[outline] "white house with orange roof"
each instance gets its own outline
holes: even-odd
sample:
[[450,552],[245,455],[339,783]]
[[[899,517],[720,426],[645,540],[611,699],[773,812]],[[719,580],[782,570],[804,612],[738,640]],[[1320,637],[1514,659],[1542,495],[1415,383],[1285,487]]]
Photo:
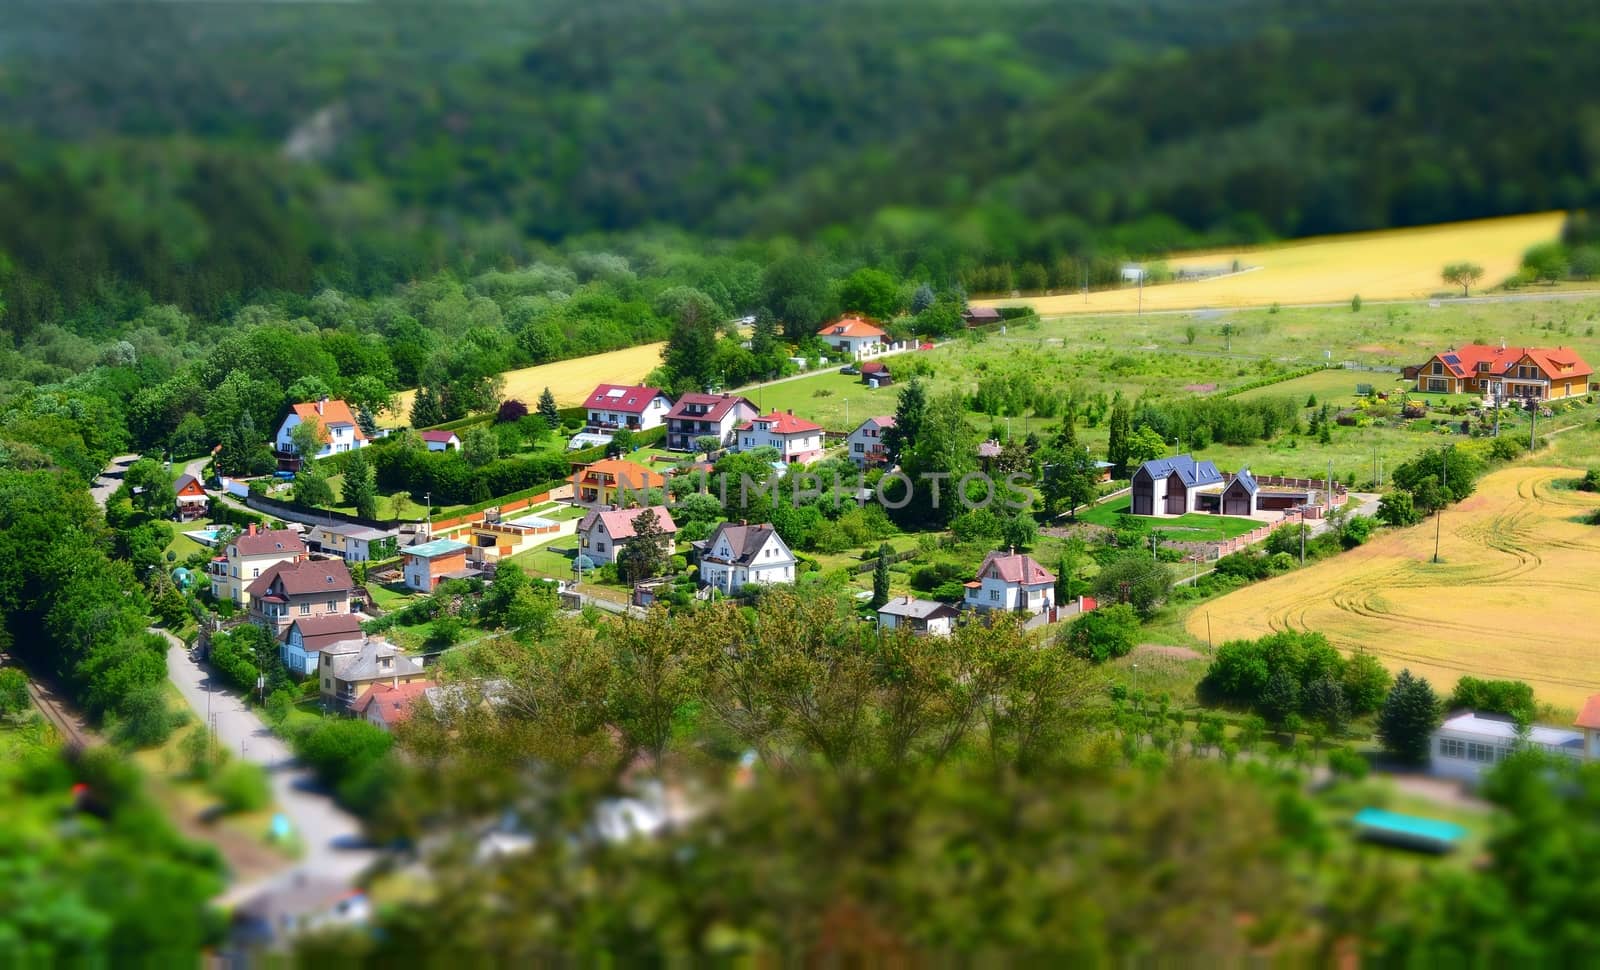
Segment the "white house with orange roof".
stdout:
[[746,452],[763,447],[777,448],[783,462],[794,464],[814,461],[821,457],[823,450],[823,430],[820,425],[794,416],[792,410],[785,412],[775,412],[757,417],[737,428],[737,451]]
[[370,441],[362,431],[350,406],[342,400],[331,400],[325,397],[316,401],[293,404],[275,435],[275,448],[282,455],[297,456],[295,446],[290,434],[295,427],[308,420],[317,420],[323,430],[326,441],[321,450],[312,457],[320,458],[365,447]]
[[611,384],[599,384],[584,401],[586,427],[592,432],[605,432],[625,429],[639,431],[663,425],[673,402],[660,389],[639,385],[626,386]]
[[860,316],[845,316],[818,331],[818,336],[831,347],[852,357],[866,356],[879,352],[885,343],[887,336],[885,331]]
[[1010,552],[990,552],[979,567],[975,580],[965,584],[965,607],[983,611],[1011,611],[1040,614],[1055,606],[1055,576],[1026,554]]

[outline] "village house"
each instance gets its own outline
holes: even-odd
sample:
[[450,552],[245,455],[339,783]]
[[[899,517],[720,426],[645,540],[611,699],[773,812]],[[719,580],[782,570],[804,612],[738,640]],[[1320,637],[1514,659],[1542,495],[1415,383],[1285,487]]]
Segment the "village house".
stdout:
[[443,579],[461,578],[475,574],[468,569],[467,562],[469,547],[467,543],[451,539],[441,538],[401,549],[403,582],[405,587],[417,592],[431,593]]
[[318,667],[319,693],[325,709],[354,714],[365,695],[375,683],[388,683],[393,686],[415,682],[423,678],[424,669],[422,660],[403,655],[396,646],[385,640],[368,638],[331,644],[320,650]]
[[446,430],[426,430],[419,433],[419,437],[425,444],[428,451],[447,451],[454,450],[459,451],[461,447],[461,440],[455,432]]
[[794,416],[791,410],[783,413],[775,412],[755,418],[739,427],[737,451],[746,452],[763,447],[772,447],[778,450],[782,462],[790,464],[811,462],[820,458],[823,452],[823,430],[820,425]]
[[179,521],[188,521],[203,517],[209,509],[209,499],[201,482],[192,475],[184,474],[179,477],[174,484],[176,498],[175,515]]
[[832,348],[853,358],[874,354],[881,350],[887,335],[885,331],[858,316],[846,316],[818,330],[818,336]]
[[335,559],[302,559],[273,565],[249,586],[250,618],[268,629],[276,637],[281,636],[293,620],[329,614],[351,613],[350,599],[354,584],[344,561]]
[[210,561],[209,573],[213,598],[219,600],[227,599],[239,607],[248,607],[250,602],[249,586],[274,565],[297,560],[306,556],[307,549],[298,532],[289,529],[277,530],[262,530],[252,524],[227,544],[224,554]]
[[1003,319],[999,310],[993,307],[971,306],[961,314],[967,328],[1000,323]]
[[1196,495],[1204,489],[1222,484],[1223,476],[1213,462],[1197,461],[1187,453],[1172,457],[1145,462],[1133,474],[1131,482],[1131,511],[1133,515],[1154,516],[1179,516],[1197,510]]
[[572,504],[590,507],[631,504],[643,500],[648,489],[663,489],[666,477],[637,463],[620,459],[605,459],[582,467],[572,477],[573,491]]
[[792,583],[795,579],[796,558],[772,526],[725,522],[718,525],[708,539],[695,545],[699,551],[699,580],[701,584],[731,594],[750,584]]
[[852,462],[861,467],[870,467],[887,462],[889,455],[883,440],[886,431],[895,426],[895,418],[892,414],[868,418],[847,436],[847,455]]
[[1520,746],[1528,746],[1549,754],[1581,761],[1585,758],[1587,729],[1580,731],[1537,725],[1531,726],[1525,737],[1520,735],[1515,720],[1507,716],[1468,711],[1449,716],[1434,732],[1431,739],[1431,769],[1434,774],[1466,781],[1474,781]]
[[904,628],[916,635],[935,635],[942,636],[952,634],[959,612],[954,606],[938,601],[903,596],[894,598],[880,607],[877,612],[879,629],[889,631]]
[[494,563],[532,547],[548,537],[559,533],[560,524],[534,517],[520,522],[510,522],[487,518],[484,522],[471,526],[467,540],[469,547],[467,555],[468,561],[473,564]]
[[667,414],[667,449],[675,451],[693,452],[698,450],[697,440],[704,437],[714,437],[722,447],[734,442],[734,428],[756,417],[758,410],[748,399],[738,395],[691,393],[681,396]]
[[371,724],[383,730],[392,732],[396,727],[410,720],[416,703],[421,700],[438,686],[433,681],[424,679],[401,683],[381,682],[372,684],[356,708],[356,714]]
[[294,618],[283,635],[280,645],[280,657],[291,674],[300,677],[312,676],[318,670],[320,652],[330,645],[346,641],[363,639],[360,617],[352,613],[324,613],[319,615]]
[[640,431],[662,426],[673,403],[662,391],[652,387],[599,384],[585,401],[586,427],[589,432],[608,432],[623,429]]
[[291,435],[293,429],[304,421],[316,419],[321,425],[326,441],[320,451],[312,457],[319,458],[364,447],[369,443],[367,436],[363,433],[352,410],[345,401],[325,398],[316,401],[293,404],[280,426],[275,437],[275,448],[281,458],[290,458],[294,468],[298,468],[298,461],[306,456],[297,455]]
[[311,551],[338,556],[348,562],[363,562],[385,559],[393,555],[396,547],[398,534],[397,530],[384,530],[348,523],[329,523],[313,526],[305,538]]
[[1526,400],[1550,400],[1587,395],[1593,370],[1572,348],[1508,347],[1503,343],[1497,347],[1483,344],[1470,344],[1438,353],[1415,369],[1416,391],[1428,393],[1469,393],[1497,399]]
[[[624,548],[636,538],[635,522],[645,509],[630,509],[591,511],[581,521],[577,529],[583,554],[597,564],[617,562]],[[654,513],[659,528],[663,534],[661,541],[664,554],[670,557],[678,528],[666,506],[653,506],[648,510]]]
[[888,365],[882,361],[870,361],[861,364],[859,369],[862,383],[874,388],[891,385],[893,381]]
[[1026,554],[990,552],[978,569],[975,580],[965,584],[965,606],[982,611],[1012,611],[1039,614],[1055,607],[1055,576]]

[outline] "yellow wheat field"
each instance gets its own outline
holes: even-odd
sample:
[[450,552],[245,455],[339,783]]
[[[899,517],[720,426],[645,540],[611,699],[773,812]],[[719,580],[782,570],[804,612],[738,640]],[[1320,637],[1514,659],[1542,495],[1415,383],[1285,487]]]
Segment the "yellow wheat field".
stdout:
[[[505,372],[505,397],[520,399],[533,410],[545,386],[550,388],[560,407],[580,405],[597,384],[604,382],[630,384],[638,382],[662,363],[663,341],[590,356]],[[379,421],[380,426],[391,427],[408,426],[411,403],[415,392],[409,390],[399,394],[396,409],[386,413]]]
[[[1472,261],[1484,268],[1483,286],[1497,284],[1517,270],[1527,247],[1559,237],[1563,213],[1555,212],[1378,232],[1312,238],[1261,248],[1190,254],[1166,261],[1172,268],[1230,266],[1236,258],[1248,271],[1199,281],[1144,287],[1144,310],[1183,309],[1349,301],[1357,293],[1365,300],[1422,298],[1456,289],[1441,281],[1441,267],[1450,262]],[[1043,315],[1128,311],[1138,308],[1138,287],[1090,293],[1087,303],[1081,292],[1017,300],[977,300],[980,305],[1032,305]]]
[[1320,631],[1342,650],[1366,647],[1394,671],[1407,666],[1447,693],[1461,675],[1521,679],[1532,685],[1540,701],[1574,709],[1600,686],[1600,528],[1575,521],[1600,504],[1600,496],[1555,487],[1556,482],[1583,474],[1573,469],[1513,467],[1485,476],[1473,497],[1443,513],[1439,564],[1433,564],[1435,521],[1384,534],[1367,545],[1330,560],[1241,589],[1195,611],[1188,620],[1188,631],[1203,639],[1207,636],[1207,611],[1214,643],[1290,628]]

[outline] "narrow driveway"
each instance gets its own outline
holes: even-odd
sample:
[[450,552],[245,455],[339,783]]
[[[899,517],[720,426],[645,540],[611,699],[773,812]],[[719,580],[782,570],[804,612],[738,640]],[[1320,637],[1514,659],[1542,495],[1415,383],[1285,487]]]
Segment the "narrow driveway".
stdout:
[[234,886],[226,897],[235,903],[275,884],[287,883],[301,876],[350,884],[378,857],[376,852],[364,844],[360,822],[319,789],[309,771],[295,764],[292,752],[241,699],[222,689],[208,671],[191,659],[186,648],[174,637],[160,630],[170,643],[167,660],[169,676],[203,724],[209,716],[219,744],[227,747],[235,757],[260,765],[268,772],[277,804],[291,822],[304,849],[303,859],[290,870],[262,883]]
[[128,467],[140,457],[135,454],[113,457],[101,473],[90,485],[90,493],[97,505],[104,508],[110,496],[122,484]]

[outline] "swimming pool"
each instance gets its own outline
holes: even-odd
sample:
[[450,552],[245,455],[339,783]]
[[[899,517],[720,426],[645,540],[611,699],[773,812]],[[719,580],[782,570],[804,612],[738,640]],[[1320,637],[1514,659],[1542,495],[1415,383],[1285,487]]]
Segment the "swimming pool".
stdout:
[[224,530],[217,528],[207,528],[198,530],[186,531],[184,535],[205,546],[214,546]]
[[535,515],[512,520],[510,524],[538,529],[549,528],[557,526],[560,523]]

